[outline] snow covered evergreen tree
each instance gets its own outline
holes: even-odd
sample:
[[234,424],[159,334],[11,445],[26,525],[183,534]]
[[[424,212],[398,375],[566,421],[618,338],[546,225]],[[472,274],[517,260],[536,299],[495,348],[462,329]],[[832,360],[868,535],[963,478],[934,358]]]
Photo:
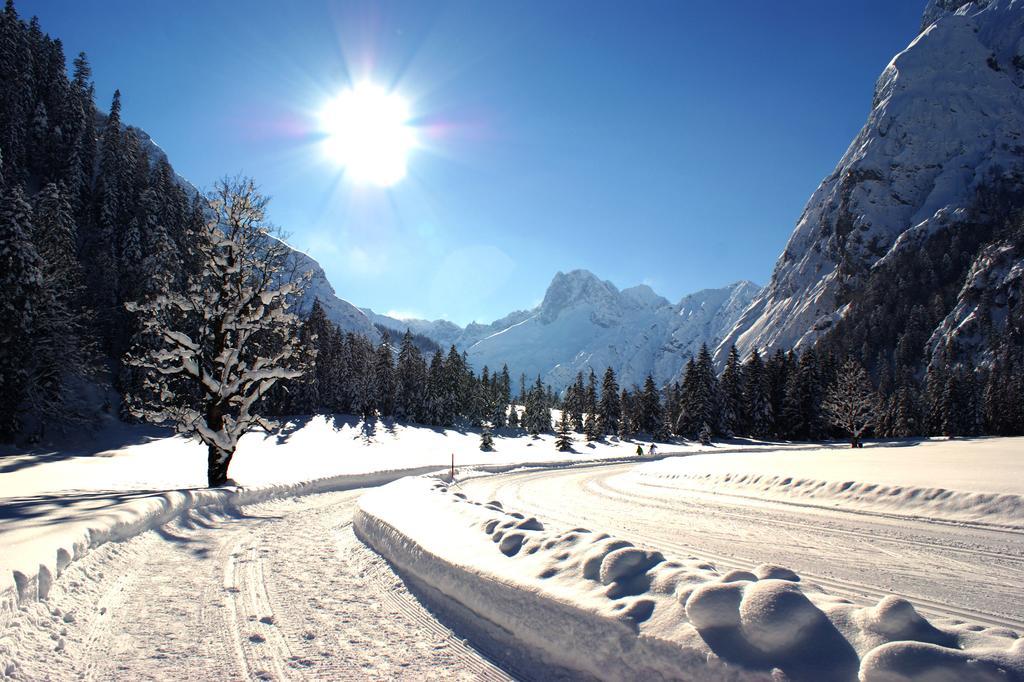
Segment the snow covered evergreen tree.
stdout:
[[703,424],[718,424],[718,385],[710,352],[705,343],[701,349],[696,360],[692,359],[686,365],[682,386],[682,403],[680,417],[677,424],[676,433],[692,439],[698,437]]
[[394,415],[395,373],[389,335],[385,333],[376,351],[374,372],[376,403],[378,412],[381,417],[388,418]]
[[33,335],[43,300],[42,262],[32,242],[32,209],[20,187],[16,184],[7,191],[0,206],[0,438],[12,438],[18,430],[19,422],[18,416],[30,377],[28,366],[34,343]]
[[809,440],[824,435],[821,428],[821,385],[818,373],[816,353],[812,349],[808,349],[799,358],[797,367],[789,373],[786,386],[783,413],[783,423],[785,427],[782,433],[783,437],[798,440]]
[[622,388],[619,397],[620,415],[617,433],[618,437],[621,441],[626,441],[630,440],[635,432],[633,414],[632,397],[627,389]]
[[557,427],[555,446],[558,451],[571,451],[573,447],[573,438],[566,412],[563,411]]
[[641,431],[654,437],[661,435],[663,416],[659,392],[651,375],[647,375],[642,392],[638,395],[637,414],[637,420]]
[[514,403],[509,406],[507,425],[510,429],[515,430],[521,428],[521,423],[519,415],[519,411],[517,405]]
[[427,380],[426,366],[421,354],[414,342],[412,332],[407,329],[402,339],[399,350],[395,381],[395,414],[400,419],[422,420],[424,416],[423,406]]
[[484,427],[481,433],[480,450],[487,452],[494,451],[494,446],[493,437],[490,428]]
[[250,179],[220,181],[209,199],[214,216],[194,246],[203,255],[204,269],[190,279],[186,291],[128,305],[129,309],[142,315],[145,331],[159,342],[126,358],[129,363],[147,370],[152,391],[133,398],[131,408],[139,416],[155,423],[172,422],[180,432],[195,436],[208,446],[208,482],[211,487],[225,484],[231,460],[240,437],[253,428],[272,430],[278,426],[258,413],[260,400],[276,382],[301,377],[304,369],[295,362],[299,346],[295,316],[288,312],[291,298],[302,293],[305,277],[287,272],[288,247],[270,234],[271,227],[264,221],[267,202]]
[[743,367],[743,394],[744,410],[747,420],[747,432],[755,438],[766,438],[771,434],[772,420],[772,408],[770,379],[760,355],[755,348]]
[[33,239],[40,257],[41,284],[38,315],[34,318],[33,351],[29,366],[29,380],[26,385],[26,409],[37,423],[37,435],[41,437],[45,428],[51,424],[60,428],[88,420],[89,410],[82,395],[83,384],[96,370],[95,350],[91,340],[91,321],[84,300],[83,278],[77,256],[77,232],[70,204],[62,188],[51,182],[35,196]]
[[709,424],[705,422],[701,427],[698,434],[699,442],[703,445],[710,445],[712,442],[713,433]]
[[564,406],[564,411],[568,412],[571,429],[578,432],[583,430],[583,424],[585,405],[585,390],[583,372],[578,372],[574,383],[570,385],[565,394]]
[[602,383],[600,400],[598,405],[599,425],[604,434],[616,434],[618,431],[621,409],[619,398],[619,389],[613,369],[609,366],[605,371]]
[[743,376],[739,356],[734,344],[730,349],[724,370],[719,380],[719,431],[727,437],[746,432]]

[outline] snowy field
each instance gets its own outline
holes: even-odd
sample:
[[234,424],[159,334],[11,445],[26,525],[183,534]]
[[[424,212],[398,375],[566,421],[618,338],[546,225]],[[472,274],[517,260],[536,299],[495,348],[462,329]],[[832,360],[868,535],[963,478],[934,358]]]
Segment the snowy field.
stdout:
[[577,443],[573,451],[559,453],[550,434],[536,438],[495,436],[495,452],[479,451],[480,432],[414,427],[383,422],[367,424],[352,418],[315,417],[292,423],[281,434],[270,436],[254,432],[244,437],[228,472],[240,487],[214,491],[206,490],[206,450],[202,445],[148,426],[113,424],[84,443],[67,447],[32,451],[0,449],[0,612],[21,600],[39,598],[68,563],[107,540],[128,537],[167,521],[184,510],[200,506],[231,507],[288,495],[377,485],[401,476],[450,467],[453,454],[456,467],[478,466],[511,467],[530,464],[634,457],[637,443]]
[[[636,442],[588,444],[579,436],[571,453],[557,452],[553,437],[495,437],[496,452],[480,452],[478,433],[319,417],[295,423],[280,436],[248,435],[229,471],[239,486],[205,490],[205,449],[149,427],[116,426],[81,448],[0,452],[0,565],[4,602],[0,614],[0,672],[24,679],[158,679],[206,671],[215,678],[343,678],[490,679],[551,677],[839,680],[1024,679],[1024,611],[1018,594],[1024,579],[1024,534],[1019,527],[1024,438],[877,444],[853,451],[840,444],[660,444],[656,456],[635,457]],[[457,483],[405,475],[448,471],[454,453]],[[357,542],[356,535],[391,562],[397,573]]]
[[1024,528],[1024,438],[985,438],[961,440],[910,441],[893,445],[871,445],[867,448],[806,451],[710,454],[651,462],[635,469],[636,485],[654,488],[678,488],[721,495],[731,495],[899,515],[918,516],[934,520]]

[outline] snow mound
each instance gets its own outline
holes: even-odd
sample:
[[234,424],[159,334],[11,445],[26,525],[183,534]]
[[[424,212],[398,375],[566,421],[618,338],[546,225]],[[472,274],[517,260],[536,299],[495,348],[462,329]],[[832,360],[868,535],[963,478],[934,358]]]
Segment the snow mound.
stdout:
[[876,605],[857,605],[803,585],[794,571],[765,563],[748,571],[723,572],[696,557],[676,558],[585,528],[562,530],[493,504],[473,501],[448,483],[428,478],[407,478],[367,493],[360,500],[354,523],[357,535],[387,559],[412,583],[429,586],[428,597],[473,614],[514,647],[542,664],[601,679],[802,680],[1014,680],[1024,675],[1024,639],[1007,629],[928,621],[906,600],[888,596]]

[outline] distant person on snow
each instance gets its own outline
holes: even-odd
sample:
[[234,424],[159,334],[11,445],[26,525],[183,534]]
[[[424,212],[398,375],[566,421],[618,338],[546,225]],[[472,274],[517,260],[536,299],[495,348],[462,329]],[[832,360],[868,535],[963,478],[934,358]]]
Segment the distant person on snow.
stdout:
[[649,448],[648,454],[652,456],[655,454],[656,449],[656,445],[652,442]]
[[636,454],[638,457],[642,456],[643,452],[642,447],[639,443],[636,450]]

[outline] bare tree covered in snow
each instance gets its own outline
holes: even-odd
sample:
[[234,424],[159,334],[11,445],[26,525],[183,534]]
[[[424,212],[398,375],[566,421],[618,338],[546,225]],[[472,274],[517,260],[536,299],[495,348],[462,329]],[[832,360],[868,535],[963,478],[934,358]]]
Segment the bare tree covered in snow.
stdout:
[[278,425],[256,414],[260,400],[277,381],[298,378],[303,372],[296,317],[288,311],[290,302],[303,291],[307,277],[294,273],[288,247],[271,233],[275,230],[264,221],[268,199],[262,196],[251,179],[238,178],[219,182],[209,198],[213,214],[193,244],[203,265],[200,272],[190,278],[183,292],[164,294],[126,305],[129,310],[140,315],[143,333],[125,361],[147,372],[142,388],[129,398],[130,410],[137,416],[156,423],[172,421],[179,432],[195,436],[208,446],[208,480],[210,487],[227,483],[227,470],[240,437],[252,429],[274,430]]
[[844,363],[837,376],[835,381],[828,389],[822,403],[822,408],[826,416],[833,425],[848,432],[851,439],[851,447],[858,447],[864,431],[874,424],[879,399],[864,368],[857,362],[851,359]]

